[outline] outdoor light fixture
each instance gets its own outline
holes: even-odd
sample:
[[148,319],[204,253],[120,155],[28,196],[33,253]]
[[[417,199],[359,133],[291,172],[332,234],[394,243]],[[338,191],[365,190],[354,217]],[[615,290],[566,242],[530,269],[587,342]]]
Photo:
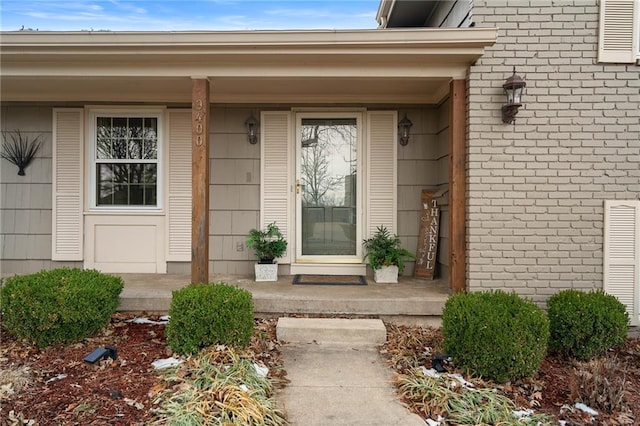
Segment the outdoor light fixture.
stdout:
[[258,126],[259,124],[255,117],[251,114],[245,122],[246,129],[247,133],[247,137],[250,144],[256,144],[258,141]]
[[445,365],[446,362],[450,362],[452,358],[448,355],[444,354],[434,354],[432,358],[432,368],[436,370],[439,373],[443,373],[447,372]]
[[84,361],[88,363],[93,364],[102,359],[110,358],[114,360],[117,359],[117,351],[115,347],[111,346],[104,346],[106,347],[97,348],[85,357]]
[[413,124],[407,117],[406,112],[404,117],[398,124],[398,136],[400,145],[405,146],[409,143],[410,130]]
[[515,123],[515,117],[520,106],[522,106],[521,99],[523,90],[527,83],[519,76],[515,74],[515,66],[513,69],[513,75],[508,78],[503,85],[504,92],[508,102],[502,106],[502,122],[508,124]]

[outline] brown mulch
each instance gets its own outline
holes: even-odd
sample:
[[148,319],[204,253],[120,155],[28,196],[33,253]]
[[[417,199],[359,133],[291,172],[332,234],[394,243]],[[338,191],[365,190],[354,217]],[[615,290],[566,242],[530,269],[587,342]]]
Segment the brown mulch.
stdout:
[[[111,323],[95,337],[86,339],[78,343],[41,349],[5,334],[1,335],[0,358],[0,422],[1,426],[27,424],[32,419],[34,425],[142,425],[151,421],[154,397],[165,387],[161,384],[162,371],[153,369],[151,362],[172,356],[172,350],[167,346],[164,334],[164,325],[138,324],[126,321],[134,317],[117,314],[112,317]],[[256,327],[253,340],[247,351],[252,359],[263,362],[270,370],[270,374],[282,379],[284,374],[275,336],[276,319],[256,320]],[[106,346],[114,346],[117,350],[117,360],[105,360],[92,364],[82,361],[93,349]],[[3,387],[3,376],[10,372],[24,372],[24,379],[16,382],[21,389]],[[159,318],[140,315],[154,321]]]
[[[483,386],[495,388],[513,400],[520,409],[530,408],[537,413],[549,414],[557,420],[565,420],[567,426],[578,425],[640,425],[640,338],[629,338],[623,346],[611,349],[605,356],[615,358],[624,366],[626,389],[623,408],[611,413],[599,411],[599,415],[593,417],[574,408],[575,400],[571,394],[570,378],[579,365],[578,361],[566,359],[558,355],[549,353],[542,363],[539,372],[535,377],[512,383],[498,384],[476,379],[468,379]],[[387,342],[380,350],[390,366],[399,374],[407,373],[409,369],[419,366],[432,367],[432,354],[442,354],[442,336],[439,329],[387,325]],[[446,364],[447,371],[461,373],[453,364]],[[412,407],[411,401],[405,401],[412,410],[422,415],[417,407]]]
[[[22,425],[33,419],[33,425],[142,425],[151,421],[154,397],[164,388],[160,379],[164,374],[151,366],[152,362],[172,355],[164,337],[164,325],[135,324],[127,321],[133,317],[116,314],[109,325],[97,336],[78,343],[41,349],[3,334],[0,341],[0,425]],[[531,407],[536,413],[546,413],[567,421],[567,425],[607,425],[640,424],[640,339],[627,339],[626,345],[610,350],[609,356],[617,356],[626,366],[626,410],[609,414],[601,413],[596,419],[570,408],[573,404],[569,389],[569,379],[576,363],[551,354],[544,360],[536,377],[518,382],[499,385],[486,382],[507,395],[523,408]],[[441,352],[442,336],[437,329],[388,325],[388,342],[380,349],[391,367],[400,374],[415,365],[431,366],[431,355],[424,354],[427,346],[433,354]],[[275,334],[276,318],[256,320],[256,332],[247,352],[254,359],[262,362],[270,368],[270,374],[282,382],[286,382]],[[118,355],[116,360],[104,360],[92,365],[82,361],[93,349],[106,345],[117,347]],[[1,386],[6,382],[2,376],[8,372],[24,373],[22,380],[16,380],[13,387]]]

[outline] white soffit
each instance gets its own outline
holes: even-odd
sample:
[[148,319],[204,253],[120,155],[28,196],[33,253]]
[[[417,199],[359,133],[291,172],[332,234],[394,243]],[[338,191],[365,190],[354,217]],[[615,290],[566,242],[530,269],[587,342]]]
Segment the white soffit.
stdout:
[[448,82],[454,78],[465,78],[469,66],[482,55],[484,48],[495,43],[497,30],[493,28],[451,29],[412,29],[315,31],[187,32],[174,33],[82,32],[6,32],[0,34],[2,96],[3,100],[130,101],[146,101],[189,102],[192,75],[210,76],[212,83],[212,98],[217,102],[359,102],[388,103],[437,102],[448,89]]

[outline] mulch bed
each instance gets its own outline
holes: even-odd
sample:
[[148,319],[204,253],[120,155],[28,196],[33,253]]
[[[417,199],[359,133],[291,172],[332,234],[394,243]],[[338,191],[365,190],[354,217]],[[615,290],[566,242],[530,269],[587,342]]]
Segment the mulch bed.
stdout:
[[[607,357],[615,357],[626,366],[626,408],[612,413],[600,412],[598,416],[593,417],[573,407],[575,402],[570,395],[570,377],[577,366],[576,362],[551,353],[543,360],[539,372],[535,377],[512,383],[500,384],[479,381],[484,386],[494,388],[506,395],[522,408],[530,408],[537,413],[545,413],[553,416],[558,420],[565,420],[567,426],[580,425],[640,425],[640,338],[629,338],[624,346],[614,348],[607,353]],[[390,367],[402,375],[417,364],[431,369],[431,356],[422,355],[427,346],[433,354],[442,351],[442,335],[438,329],[387,325],[388,342],[380,349]],[[410,401],[405,401],[414,412],[423,415],[417,407],[412,407]],[[448,365],[450,372],[462,373],[452,365]]]
[[[0,351],[0,372],[28,367],[29,377],[24,388],[10,395],[0,390],[0,424],[15,425],[32,420],[38,425],[143,425],[151,421],[154,397],[165,388],[159,380],[163,373],[153,368],[151,362],[172,356],[172,350],[167,346],[164,334],[164,325],[136,324],[126,321],[132,317],[116,314],[109,325],[97,336],[75,344],[51,347],[42,350],[3,333]],[[266,320],[256,320],[256,334],[261,334],[261,339],[256,339],[248,349],[256,360],[262,361],[276,374],[285,374],[277,368],[280,361],[275,336],[276,319]],[[92,365],[83,361],[84,357],[96,348],[107,345],[117,348],[117,360],[104,360]]]
[[[166,344],[163,325],[136,324],[125,321],[132,317],[116,314],[109,325],[97,336],[75,344],[52,347],[42,350],[3,334],[0,349],[0,372],[19,371],[26,368],[29,373],[22,390],[14,389],[13,395],[5,388],[0,388],[0,425],[26,424],[29,419],[40,425],[142,425],[151,421],[154,397],[164,388],[159,379],[163,374],[152,367],[151,362],[173,355]],[[567,425],[596,424],[605,425],[640,424],[640,339],[629,339],[623,347],[616,348],[610,352],[627,364],[627,413],[602,414],[594,420],[568,409],[571,405],[568,380],[574,365],[572,361],[551,355],[545,359],[537,376],[529,380],[497,387],[521,405],[568,420]],[[389,342],[381,350],[389,360],[396,354],[412,352],[419,355],[426,346],[437,347],[441,338],[438,330],[413,327],[388,327]],[[255,359],[264,362],[280,379],[285,380],[275,335],[276,319],[256,320],[256,334],[261,337],[254,340],[248,350]],[[93,365],[84,362],[83,358],[94,349],[106,345],[116,346],[118,359],[102,361]],[[391,366],[398,372],[409,367],[399,355]]]

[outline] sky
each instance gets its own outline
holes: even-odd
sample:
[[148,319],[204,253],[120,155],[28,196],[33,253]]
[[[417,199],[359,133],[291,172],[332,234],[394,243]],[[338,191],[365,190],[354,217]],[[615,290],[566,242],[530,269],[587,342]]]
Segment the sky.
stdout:
[[379,0],[283,0],[277,1],[257,0],[154,0],[0,0],[0,30],[5,31],[14,31],[22,28],[43,31],[79,31],[83,30],[140,31],[246,30],[329,29],[372,29],[377,27],[376,16]]

